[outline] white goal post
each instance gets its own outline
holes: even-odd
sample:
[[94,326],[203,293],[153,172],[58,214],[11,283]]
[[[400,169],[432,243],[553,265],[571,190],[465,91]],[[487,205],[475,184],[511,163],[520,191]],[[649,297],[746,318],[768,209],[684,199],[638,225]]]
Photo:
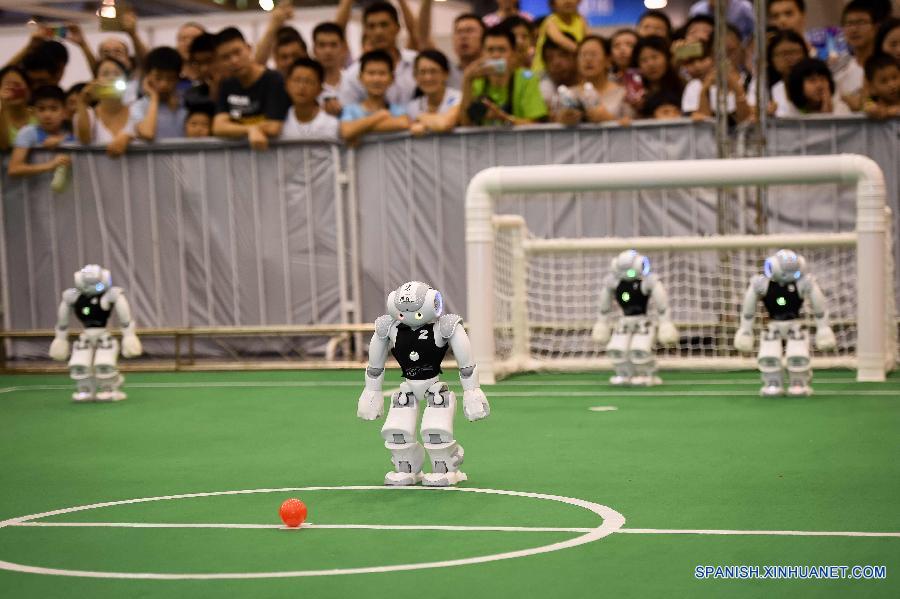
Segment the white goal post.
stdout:
[[[853,358],[839,363],[856,367],[858,381],[884,381],[887,364],[891,361],[892,324],[886,324],[885,316],[892,311],[891,260],[886,249],[889,239],[883,174],[877,164],[866,156],[846,155],[829,156],[783,157],[718,160],[691,160],[575,165],[555,165],[487,168],[474,176],[466,193],[467,325],[482,382],[492,383],[498,374],[535,368],[536,361],[528,359],[527,332],[516,329],[528,326],[522,276],[514,276],[501,291],[503,299],[516,297],[504,322],[498,322],[497,311],[498,278],[495,269],[495,245],[499,228],[523,229],[519,217],[495,217],[494,200],[502,195],[612,191],[657,188],[714,187],[832,183],[856,184],[856,231],[845,233],[705,237],[569,239],[526,240],[509,250],[512,263],[520,268],[524,253],[543,251],[578,253],[582,262],[584,252],[611,252],[619,248],[634,247],[642,251],[761,251],[765,248],[792,247],[816,247],[855,250],[856,272],[870,275],[866,293],[856,293],[854,323]],[[498,361],[495,334],[503,327],[512,329],[512,360]],[[840,263],[853,254],[832,259]],[[590,361],[581,360],[583,368],[590,368]],[[753,363],[736,359],[733,365]],[[545,365],[552,369],[555,362],[551,359]],[[595,276],[595,270],[580,271]],[[599,286],[599,278],[589,284]]]

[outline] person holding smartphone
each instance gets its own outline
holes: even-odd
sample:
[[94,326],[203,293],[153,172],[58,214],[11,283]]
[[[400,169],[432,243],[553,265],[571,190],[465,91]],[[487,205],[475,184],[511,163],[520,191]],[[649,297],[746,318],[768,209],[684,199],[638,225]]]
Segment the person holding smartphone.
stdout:
[[[122,101],[126,90],[129,73],[125,65],[114,59],[107,57],[99,60],[95,80],[86,85],[79,96],[77,111],[74,118],[74,127],[77,138],[83,144],[105,145],[109,156],[116,157],[123,154],[134,135],[133,127],[130,123],[130,108]],[[90,105],[93,100],[97,101],[93,109]]]
[[464,72],[462,89],[463,95],[460,114],[462,125],[523,125],[547,119],[548,111],[540,90],[539,78],[531,71],[523,68],[511,69],[515,50],[515,38],[512,32],[500,25],[487,30],[484,35],[482,57],[468,66]]

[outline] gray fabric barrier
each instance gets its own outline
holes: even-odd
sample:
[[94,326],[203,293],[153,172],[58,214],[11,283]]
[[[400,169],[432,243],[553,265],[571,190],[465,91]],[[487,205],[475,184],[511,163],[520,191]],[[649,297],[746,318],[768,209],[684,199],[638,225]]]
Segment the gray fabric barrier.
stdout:
[[[74,150],[73,182],[62,195],[49,191],[49,176],[14,181],[2,174],[3,286],[4,322],[7,329],[22,330],[53,327],[60,290],[71,285],[71,273],[90,261],[106,265],[129,294],[139,326],[180,327],[303,324],[370,321],[383,312],[386,292],[407,279],[428,280],[444,292],[449,310],[465,314],[464,194],[470,177],[492,165],[613,162],[715,158],[715,136],[712,124],[684,122],[565,129],[552,125],[520,130],[462,130],[449,135],[414,138],[404,135],[379,137],[350,150],[324,144],[282,144],[263,154],[230,143],[172,144],[152,150],[140,149],[114,161],[97,150]],[[562,198],[541,196],[503,199],[497,211],[524,215],[533,233],[544,236],[706,235],[721,229],[720,212],[728,211],[728,232],[753,232],[756,215],[751,190],[679,190],[639,190],[618,195],[574,194]],[[770,155],[858,153],[873,157],[884,170],[897,230],[900,151],[900,121],[845,120],[776,121],[768,133]],[[849,230],[854,222],[852,190],[835,186],[769,188],[767,218],[769,232]],[[34,355],[29,344],[14,344],[12,355]]]

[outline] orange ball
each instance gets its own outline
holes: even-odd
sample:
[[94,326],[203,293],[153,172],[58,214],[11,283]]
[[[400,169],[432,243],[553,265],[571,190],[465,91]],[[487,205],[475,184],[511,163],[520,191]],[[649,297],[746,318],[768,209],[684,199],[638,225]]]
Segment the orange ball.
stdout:
[[305,521],[307,514],[307,507],[302,501],[296,498],[292,498],[283,502],[280,508],[279,513],[282,520],[287,527],[294,528],[298,527]]

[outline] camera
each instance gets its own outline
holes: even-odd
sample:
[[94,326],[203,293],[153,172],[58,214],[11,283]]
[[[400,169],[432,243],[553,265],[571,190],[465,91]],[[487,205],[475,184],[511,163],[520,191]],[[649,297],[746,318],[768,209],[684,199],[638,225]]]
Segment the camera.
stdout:
[[507,61],[504,59],[487,59],[484,63],[486,67],[492,69],[496,74],[500,75],[505,73],[507,68]]

